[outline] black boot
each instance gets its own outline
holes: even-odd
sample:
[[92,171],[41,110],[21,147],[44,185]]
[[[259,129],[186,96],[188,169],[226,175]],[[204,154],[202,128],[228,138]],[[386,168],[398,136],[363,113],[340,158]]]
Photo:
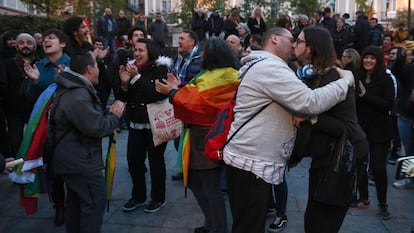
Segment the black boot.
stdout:
[[65,223],[64,206],[62,205],[56,205],[55,208],[56,212],[55,215],[54,222],[56,226],[61,226]]

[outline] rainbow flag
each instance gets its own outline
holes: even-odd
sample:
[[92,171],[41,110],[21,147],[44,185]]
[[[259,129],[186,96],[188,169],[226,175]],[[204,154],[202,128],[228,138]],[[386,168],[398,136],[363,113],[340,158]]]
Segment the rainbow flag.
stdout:
[[177,91],[174,97],[174,113],[176,118],[179,119],[188,124],[192,124],[202,126],[210,126],[218,112],[232,99],[239,84],[237,69],[229,68],[219,68],[212,70],[203,70],[186,85]]
[[53,95],[57,88],[57,84],[51,84],[39,97],[36,102],[33,109],[24,135],[16,158],[24,158],[24,163],[16,167],[13,173],[8,176],[13,181],[22,185],[20,191],[20,203],[24,208],[27,215],[32,214],[37,211],[37,202],[43,180],[41,178],[40,174],[43,164],[43,146],[46,140],[47,132],[47,110]]
[[369,17],[368,15],[369,19],[369,20],[374,17],[374,13],[373,2],[372,0],[369,7]]
[[83,19],[83,23],[84,23],[87,29],[87,36],[88,42],[92,44],[92,36],[90,26],[89,21],[87,17],[84,17]]
[[[202,126],[211,126],[217,113],[232,99],[239,84],[238,75],[238,71],[232,68],[219,68],[212,70],[203,70],[187,84],[176,92],[173,100],[174,112],[176,118],[181,119],[184,123]],[[188,182],[188,171],[190,163],[190,128],[185,128],[184,132],[181,134],[178,154],[182,161],[183,180],[185,189],[185,195],[186,197]]]
[[[188,169],[190,162],[190,130],[189,128],[185,128],[180,136],[180,141],[178,150],[178,154],[180,155],[182,163],[182,168],[186,168],[187,169],[182,169],[183,175],[183,183],[185,188],[187,188],[188,184]],[[185,198],[187,195],[187,189],[185,189]]]

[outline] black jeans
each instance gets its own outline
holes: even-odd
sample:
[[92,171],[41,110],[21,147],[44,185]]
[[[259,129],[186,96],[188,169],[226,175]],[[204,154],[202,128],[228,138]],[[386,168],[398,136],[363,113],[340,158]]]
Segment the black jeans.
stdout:
[[388,184],[386,167],[387,163],[387,155],[390,145],[389,141],[384,143],[370,143],[370,156],[369,161],[372,175],[374,176],[376,189],[377,193],[377,197],[379,204],[387,204],[387,188]]
[[271,195],[270,202],[270,206],[272,207],[274,206],[276,210],[276,216],[279,217],[285,217],[286,215],[287,198],[288,194],[288,188],[285,177],[285,172],[283,179],[283,183],[281,183],[277,185],[273,185]]
[[132,197],[138,201],[143,202],[147,200],[145,174],[145,160],[148,153],[149,167],[151,178],[151,197],[153,201],[164,202],[166,189],[165,186],[166,170],[164,158],[164,154],[167,143],[163,143],[156,147],[154,147],[151,130],[149,129],[136,130],[130,128],[129,131],[127,152],[128,168],[133,182]]
[[253,173],[230,166],[226,166],[228,194],[233,220],[232,233],[260,233],[265,231],[266,211],[270,200],[271,184],[265,182],[263,179],[259,178]]

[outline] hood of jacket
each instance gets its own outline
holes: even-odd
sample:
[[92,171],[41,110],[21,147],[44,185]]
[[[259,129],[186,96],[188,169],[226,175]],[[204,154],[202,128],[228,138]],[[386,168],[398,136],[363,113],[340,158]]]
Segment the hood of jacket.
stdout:
[[93,84],[85,77],[84,76],[69,69],[64,70],[66,71],[61,72],[56,76],[55,81],[59,86],[69,89],[78,88],[83,87],[88,89],[89,90],[94,90]]

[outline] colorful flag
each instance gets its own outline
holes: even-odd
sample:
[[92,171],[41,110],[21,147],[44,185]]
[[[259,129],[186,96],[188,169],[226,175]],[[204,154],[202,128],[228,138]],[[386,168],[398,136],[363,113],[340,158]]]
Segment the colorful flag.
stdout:
[[89,22],[87,17],[84,17],[83,19],[83,23],[84,23],[87,29],[87,34],[88,42],[92,44],[92,36]]
[[373,5],[373,0],[372,0],[370,4],[369,11],[369,19],[373,18],[374,16],[373,17],[374,12]]
[[108,148],[106,160],[105,175],[106,186],[107,196],[107,210],[109,213],[109,203],[112,197],[113,184],[115,171],[116,157],[116,137],[117,135],[116,130],[110,135],[109,139]]

